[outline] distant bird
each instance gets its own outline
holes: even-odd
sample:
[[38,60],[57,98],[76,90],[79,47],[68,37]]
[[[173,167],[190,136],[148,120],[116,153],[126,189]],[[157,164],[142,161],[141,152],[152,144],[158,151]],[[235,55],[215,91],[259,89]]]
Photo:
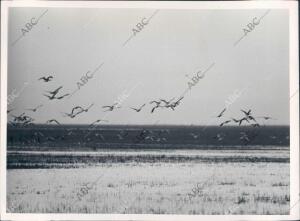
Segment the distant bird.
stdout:
[[247,116],[249,116],[251,112],[251,109],[250,109],[247,111],[241,109],[242,112]]
[[163,99],[160,99],[160,101],[165,103],[165,105],[169,105],[171,102],[172,101],[176,98],[172,98],[171,100],[167,101]]
[[103,112],[112,111],[116,108],[120,108],[120,106],[116,106],[119,104],[117,103],[112,104],[114,105],[110,105],[102,106],[102,108],[105,108],[108,109]]
[[219,133],[214,137],[212,138],[219,140],[217,141],[222,141],[224,138],[224,134],[220,133]]
[[249,142],[250,140],[248,136],[245,132],[243,132],[239,133],[243,135],[239,138],[242,140]]
[[[23,113],[18,116],[12,115],[14,118],[13,122],[14,121],[15,122],[19,121],[23,121],[24,119],[24,117],[25,113]],[[26,119],[25,118],[25,120],[26,120]]]
[[71,95],[69,94],[68,93],[61,96],[57,97],[56,96],[63,87],[61,86],[59,87],[53,91],[47,91],[50,95],[45,94],[43,95],[49,98],[49,100],[58,99],[60,100],[61,99],[65,97]]
[[230,121],[231,123],[231,120],[227,120],[223,122],[218,126],[222,127],[224,125],[229,123]]
[[60,99],[59,100],[65,97],[71,95],[68,93],[66,94],[65,94],[59,97],[56,97],[56,99]]
[[239,127],[241,125],[243,121],[247,121],[249,123],[248,119],[245,117],[239,120]]
[[181,97],[176,101],[165,106],[165,107],[169,107],[173,110],[175,110],[175,107],[179,105],[181,100],[184,98],[183,96]]
[[266,116],[262,116],[260,117],[255,117],[258,118],[262,118],[266,120],[275,120],[277,119],[270,117]]
[[256,123],[255,124],[251,124],[251,126],[256,127],[260,127],[260,124]]
[[234,119],[236,118],[231,118],[235,123],[239,123],[241,121],[236,119]]
[[103,141],[105,141],[105,137],[101,134],[100,133],[96,133],[95,135],[96,137],[100,136],[100,139]]
[[135,108],[131,107],[131,109],[137,111],[135,112],[140,112],[142,109],[146,104],[144,104],[138,108]]
[[120,139],[118,140],[123,140],[124,138],[121,134],[117,134],[117,137]]
[[[92,104],[86,108],[82,108],[81,106],[77,106],[72,109],[71,114],[75,115],[75,116],[84,112],[88,112],[89,110],[94,104]],[[80,110],[77,112],[75,112],[75,110]]]
[[45,77],[45,76],[38,79],[39,80],[43,80],[44,82],[48,82],[52,80],[53,78],[53,76],[49,75],[51,76]]
[[199,134],[190,133],[191,136],[195,139],[197,139],[199,136]]
[[53,91],[47,91],[48,93],[55,96],[59,91],[60,90],[64,87],[62,86],[59,87]]
[[99,119],[95,121],[91,124],[89,125],[91,126],[96,125],[94,124],[98,123],[102,121],[104,122],[108,122],[110,121],[106,120]]
[[44,105],[38,105],[37,107],[29,109],[25,109],[28,110],[35,112]]
[[76,114],[71,113],[61,112],[64,116],[65,117],[75,118],[76,116]]
[[49,120],[45,123],[49,124],[54,122],[55,123],[59,125],[61,124],[55,119],[50,119],[52,120]]
[[219,118],[223,116],[223,115],[226,110],[226,108],[224,108],[217,117]]
[[156,109],[163,106],[159,105],[161,104],[161,101],[157,101],[153,100],[153,101],[148,102],[151,104],[155,103],[153,104],[157,105],[155,106],[151,109],[151,113],[153,113],[155,110]]
[[13,109],[7,110],[7,114],[8,114],[14,110],[15,110],[14,107]]
[[69,136],[73,134],[73,131],[69,131],[67,135]]
[[173,107],[175,107],[179,105],[181,100],[184,98],[183,96],[179,98],[176,102],[172,103],[173,105]]

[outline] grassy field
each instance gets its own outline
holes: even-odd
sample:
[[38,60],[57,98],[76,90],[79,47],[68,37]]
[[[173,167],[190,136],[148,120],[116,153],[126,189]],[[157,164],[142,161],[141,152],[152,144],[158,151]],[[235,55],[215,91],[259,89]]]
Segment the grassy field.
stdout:
[[[289,214],[290,204],[289,162],[234,162],[230,161],[214,163],[208,161],[184,162],[173,161],[169,162],[159,161],[154,163],[150,162],[139,162],[129,161],[122,163],[107,162],[78,168],[60,169],[9,169],[7,175],[7,210],[11,212],[30,213],[116,213],[165,214]],[[278,151],[277,155],[288,155],[288,153]],[[208,155],[214,154],[208,151]]]

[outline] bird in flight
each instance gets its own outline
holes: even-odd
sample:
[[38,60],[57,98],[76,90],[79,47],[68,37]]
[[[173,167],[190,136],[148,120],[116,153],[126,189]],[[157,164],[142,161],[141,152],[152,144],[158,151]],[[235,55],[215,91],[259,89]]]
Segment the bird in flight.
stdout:
[[137,111],[135,112],[140,112],[142,109],[146,104],[144,104],[138,108],[135,108],[131,107],[131,109]]
[[75,118],[76,116],[76,114],[70,113],[60,112],[66,117]]
[[21,121],[26,120],[26,116],[25,115],[24,117],[25,113],[23,113],[18,116],[12,115],[14,118],[13,122],[14,120],[14,122],[19,121]]
[[245,117],[239,120],[239,127],[241,125],[243,121],[247,121],[249,124],[248,118]]
[[191,136],[195,139],[197,139],[199,136],[199,134],[190,133]]
[[61,124],[55,119],[50,119],[52,120],[49,120],[45,123],[49,124],[51,123],[55,123],[59,125]]
[[102,106],[102,108],[106,108],[107,109],[103,112],[112,111],[116,108],[120,108],[122,107],[118,106],[117,107],[118,103],[113,103],[115,104],[111,105]]
[[258,118],[262,118],[266,120],[275,120],[277,119],[270,117],[266,116],[262,116],[260,117],[256,117]]
[[53,79],[53,75],[52,77],[51,75],[47,77],[45,76],[38,79],[39,80],[43,80],[44,82],[48,82],[52,80]]
[[171,102],[172,101],[176,98],[172,98],[171,100],[167,101],[163,99],[160,99],[160,101],[165,103],[165,105],[169,105]]
[[102,121],[104,122],[108,122],[110,121],[106,120],[99,119],[95,121],[91,124],[89,125],[91,126],[96,125],[94,124],[98,123]]
[[223,117],[223,115],[226,110],[226,108],[224,108],[217,117],[220,118],[222,115]]
[[218,126],[222,127],[224,125],[229,123],[230,121],[231,123],[231,120],[227,120],[223,122]]
[[61,86],[59,87],[53,91],[46,91],[51,95],[47,95],[45,94],[43,95],[49,98],[49,100],[58,99],[60,100],[61,99],[67,96],[69,96],[69,95],[68,93],[61,96],[57,97],[56,96],[63,87]]
[[55,96],[59,91],[60,90],[64,87],[62,86],[59,87],[53,91],[47,91],[48,93]]
[[254,124],[250,124],[254,127],[260,127],[260,124],[256,123]]
[[183,96],[181,97],[176,101],[165,106],[165,107],[169,107],[173,110],[175,110],[175,107],[179,105],[181,100],[184,98]]
[[249,116],[251,112],[251,109],[250,109],[247,111],[241,109],[242,112],[247,116]]
[[156,109],[159,107],[161,107],[163,106],[160,106],[161,102],[162,101],[156,101],[154,100],[148,103],[153,104],[154,102],[156,106],[153,107],[151,111],[152,114],[155,110]]
[[[82,106],[77,106],[73,108],[71,114],[73,114],[74,115],[75,113],[75,116],[83,112],[88,112],[89,110],[94,104],[92,104],[88,107],[86,108],[80,107]],[[75,110],[80,110],[77,112],[75,112]]]
[[44,105],[38,105],[37,107],[33,108],[25,109],[27,110],[35,112]]
[[15,110],[14,107],[13,109],[7,110],[7,114],[8,114],[14,110]]

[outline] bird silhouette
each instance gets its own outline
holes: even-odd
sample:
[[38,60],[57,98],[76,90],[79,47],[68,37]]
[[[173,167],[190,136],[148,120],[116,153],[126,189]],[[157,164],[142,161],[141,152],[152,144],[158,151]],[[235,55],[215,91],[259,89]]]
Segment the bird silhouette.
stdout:
[[190,133],[191,136],[195,139],[197,139],[199,136],[199,134]]
[[229,123],[230,121],[231,123],[231,120],[227,120],[223,122],[218,126],[222,127],[224,125]]
[[260,116],[255,118],[263,118],[265,120],[277,120],[275,118],[266,116]]
[[45,123],[49,124],[51,123],[55,123],[59,125],[61,124],[55,119],[50,119],[52,120],[49,120]]
[[53,91],[45,91],[51,95],[44,94],[44,96],[48,97],[50,99],[48,100],[59,99],[59,100],[65,97],[71,95],[69,94],[68,93],[58,97],[56,96],[63,87],[61,86],[59,87]]
[[226,110],[226,108],[224,108],[217,117],[218,118],[220,118],[222,115],[223,117],[223,115]]
[[90,124],[90,126],[92,126],[96,124],[97,123],[101,122],[101,121],[105,122],[109,122],[110,121],[106,120],[99,119]]
[[142,109],[146,104],[144,104],[138,108],[135,108],[131,107],[131,109],[137,111],[135,112],[140,112]]
[[242,112],[247,116],[249,116],[251,112],[251,109],[250,109],[247,111],[241,109]]
[[[82,106],[77,106],[73,108],[71,113],[75,115],[75,116],[84,112],[88,112],[89,110],[94,104],[92,104],[86,108],[80,107]],[[78,110],[76,113],[75,110]]]
[[167,105],[166,104],[167,109],[168,107],[172,109],[173,110],[175,110],[175,107],[179,105],[181,100],[184,98],[183,96],[178,99],[178,100]]
[[120,108],[120,106],[116,106],[119,104],[117,103],[112,104],[114,105],[110,105],[102,106],[102,108],[106,108],[107,109],[103,112],[112,111],[116,108]]
[[167,101],[164,99],[160,99],[160,101],[165,103],[165,105],[169,105],[171,102],[172,101],[176,98],[174,98],[170,99],[169,101]]
[[25,109],[33,112],[35,112],[44,105],[38,105],[37,107],[33,108]]
[[7,114],[8,114],[14,110],[15,110],[14,107],[13,109],[7,110]]
[[47,77],[45,76],[38,79],[39,80],[43,80],[44,82],[48,82],[52,80],[53,79],[53,75],[52,77],[51,75]]
[[242,121],[247,121],[249,124],[248,118],[245,117],[239,120],[239,126],[244,122]]
[[161,101],[157,101],[153,100],[153,101],[148,102],[151,104],[155,103],[153,104],[157,105],[155,106],[151,109],[151,113],[153,113],[155,110],[156,109],[163,106],[159,105],[161,104]]

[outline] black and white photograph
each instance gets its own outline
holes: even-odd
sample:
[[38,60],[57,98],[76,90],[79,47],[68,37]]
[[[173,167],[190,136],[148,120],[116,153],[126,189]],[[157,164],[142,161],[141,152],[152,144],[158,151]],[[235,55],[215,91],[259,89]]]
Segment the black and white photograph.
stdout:
[[3,1],[1,6],[1,220],[284,220],[296,220],[300,218],[299,189],[299,98],[298,1],[187,2],[73,1],[50,2]]

